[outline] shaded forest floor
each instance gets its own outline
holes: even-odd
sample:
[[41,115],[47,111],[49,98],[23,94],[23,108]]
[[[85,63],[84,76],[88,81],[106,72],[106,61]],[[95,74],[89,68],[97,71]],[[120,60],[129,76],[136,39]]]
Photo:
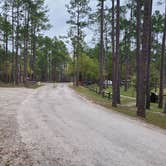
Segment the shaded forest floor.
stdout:
[[[137,117],[136,114],[135,99],[126,97],[124,96],[121,97],[121,105],[120,105],[116,108],[112,107],[112,104],[111,99],[104,98],[100,95],[92,91],[91,91],[87,88],[81,86],[79,87],[74,87],[71,85],[70,87],[72,88],[85,97],[93,102],[94,102],[103,106],[111,109],[112,110],[122,113],[126,115],[131,116],[136,118]],[[151,110],[147,110],[147,114],[146,119],[139,119],[152,124],[162,128],[166,129],[166,116],[163,112],[162,114],[162,110],[157,108],[157,104],[151,104]]]
[[0,82],[0,88],[21,88],[25,87],[26,88],[35,89],[40,87],[43,86],[40,82],[27,83],[25,86],[23,83],[18,84],[20,85],[15,85],[12,83],[8,83]]

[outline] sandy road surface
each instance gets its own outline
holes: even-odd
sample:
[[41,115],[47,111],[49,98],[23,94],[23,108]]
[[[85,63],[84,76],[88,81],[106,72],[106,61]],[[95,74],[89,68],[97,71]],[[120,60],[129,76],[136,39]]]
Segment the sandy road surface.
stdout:
[[17,111],[20,106],[20,105],[26,98],[28,96],[33,92],[32,90],[23,88],[0,88],[0,166],[21,166],[25,165],[26,166],[31,166],[32,164],[30,157],[28,154],[25,144],[21,141],[21,137],[19,133],[19,127],[17,121]]
[[[13,120],[15,131],[18,135],[21,144],[21,148],[24,149],[25,156],[17,156],[20,158],[26,158],[29,164],[29,165],[40,166],[166,166],[166,131],[151,127],[150,125],[142,124],[141,122],[110,111],[100,106],[94,104],[82,98],[72,90],[65,84],[59,84],[55,89],[52,84],[48,84],[36,90],[27,90],[23,89],[19,91],[14,90],[16,103],[11,103],[9,107],[2,106],[3,110],[13,108],[12,104],[14,104],[17,111],[13,115],[17,118]],[[0,89],[0,91],[7,99],[5,90]],[[9,94],[10,90],[6,89]],[[16,99],[18,96],[19,100]]]

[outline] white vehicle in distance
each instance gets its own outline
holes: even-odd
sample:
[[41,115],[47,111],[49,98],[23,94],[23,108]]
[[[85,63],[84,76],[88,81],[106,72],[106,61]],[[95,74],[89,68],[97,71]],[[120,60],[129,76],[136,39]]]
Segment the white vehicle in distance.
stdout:
[[104,83],[104,85],[108,85],[106,86],[111,85],[112,85],[112,81],[110,80],[105,80]]

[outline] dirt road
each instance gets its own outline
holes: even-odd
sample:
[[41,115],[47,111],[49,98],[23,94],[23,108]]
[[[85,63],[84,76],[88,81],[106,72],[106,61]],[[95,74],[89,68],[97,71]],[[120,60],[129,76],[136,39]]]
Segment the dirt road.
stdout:
[[[166,166],[166,131],[151,126],[142,122],[124,116],[106,109],[90,102],[81,97],[72,90],[65,84],[58,84],[56,88],[52,84],[48,84],[36,90],[22,89],[0,89],[0,129],[0,134],[4,133],[6,128],[9,129],[8,143],[2,142],[0,138],[0,165],[2,165],[6,162],[13,166],[22,165],[27,166],[31,165],[38,166]],[[18,155],[15,156],[7,153],[4,155],[1,154],[5,152],[5,148],[9,150],[17,149]],[[9,125],[1,126],[4,123]]]

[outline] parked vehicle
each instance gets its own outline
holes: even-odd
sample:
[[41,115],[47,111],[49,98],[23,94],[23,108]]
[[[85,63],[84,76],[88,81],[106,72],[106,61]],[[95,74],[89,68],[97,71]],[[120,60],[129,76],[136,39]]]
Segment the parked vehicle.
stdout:
[[110,80],[105,80],[104,83],[105,86],[109,86],[110,85],[111,86],[112,85],[112,81]]

